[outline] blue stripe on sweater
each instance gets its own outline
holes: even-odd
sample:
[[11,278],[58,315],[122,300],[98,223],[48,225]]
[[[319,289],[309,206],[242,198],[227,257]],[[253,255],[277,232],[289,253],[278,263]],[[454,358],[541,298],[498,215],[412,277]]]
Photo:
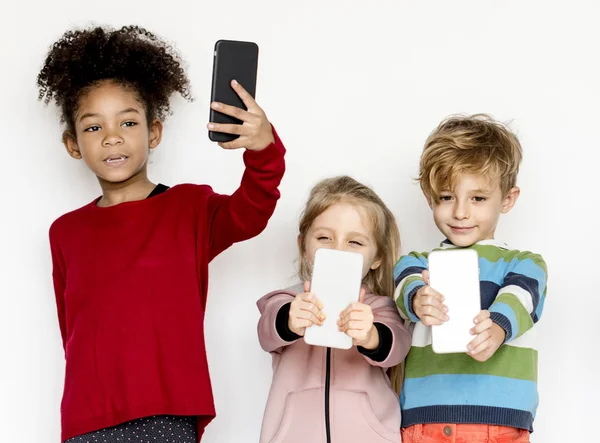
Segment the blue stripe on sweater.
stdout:
[[540,300],[540,301],[535,312],[535,315],[532,317],[534,322],[536,324],[540,317],[544,307],[544,305],[546,298],[544,295]]
[[481,309],[485,310],[489,308],[495,300],[498,294],[500,287],[499,285],[493,282],[482,280],[480,283],[480,287]]
[[489,261],[488,259],[479,256],[480,279],[488,281],[494,283],[499,286],[501,286],[507,273],[507,269],[511,264],[508,262],[504,262],[501,258],[496,262]]
[[528,411],[535,415],[538,400],[537,387],[535,382],[488,375],[477,375],[467,374],[461,375],[448,374],[444,375],[434,375],[421,378],[409,378],[404,382],[402,411],[410,409],[435,405],[480,405]]
[[521,274],[516,274],[512,272],[506,276],[504,286],[513,285],[517,286],[524,290],[530,294],[532,298],[533,308],[531,315],[533,316],[536,310],[540,300],[539,286],[539,282],[535,279]]
[[530,258],[520,261],[516,259],[512,261],[517,263],[509,270],[512,272],[527,276],[534,279],[539,283],[537,288],[538,292],[542,292],[546,285],[546,278],[547,280],[546,272],[537,264]]
[[482,279],[503,286],[507,277],[511,273],[523,275],[536,280],[538,293],[546,284],[546,272],[530,258],[521,261],[517,258],[512,259],[509,263],[500,259],[496,262],[490,261],[480,256],[479,260],[480,274]]
[[403,278],[406,277],[406,270],[413,268],[419,268],[420,270],[415,273],[421,273],[421,269],[425,269],[429,266],[426,261],[424,262],[411,255],[407,255],[402,257],[396,264],[394,267],[394,273],[393,271],[394,280],[398,282],[400,281],[399,277],[404,274]]
[[420,276],[424,270],[428,268],[421,266],[410,266],[401,271],[397,277],[395,277],[395,285],[398,286],[402,280],[411,275],[417,274]]

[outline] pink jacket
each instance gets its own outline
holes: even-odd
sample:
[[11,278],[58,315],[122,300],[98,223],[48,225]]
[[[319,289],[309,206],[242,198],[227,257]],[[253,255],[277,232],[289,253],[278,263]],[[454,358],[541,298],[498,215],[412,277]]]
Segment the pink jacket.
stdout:
[[262,425],[260,443],[327,443],[328,431],[331,443],[356,443],[401,442],[400,427],[401,419],[398,397],[392,388],[385,369],[398,365],[406,356],[410,347],[411,338],[399,315],[394,302],[389,298],[367,293],[364,302],[371,306],[376,323],[382,323],[392,331],[393,343],[390,353],[384,362],[376,362],[363,355],[354,346],[349,350],[333,349],[307,345],[302,338],[292,342],[285,341],[278,335],[275,325],[277,314],[284,305],[291,302],[302,286],[271,292],[260,299],[257,304],[261,314],[258,326],[258,334],[261,347],[272,355],[274,374]]

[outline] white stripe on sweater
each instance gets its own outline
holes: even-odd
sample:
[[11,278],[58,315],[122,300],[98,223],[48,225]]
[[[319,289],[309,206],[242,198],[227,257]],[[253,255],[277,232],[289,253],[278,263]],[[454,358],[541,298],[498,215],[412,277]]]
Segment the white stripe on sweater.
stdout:
[[412,344],[413,347],[424,347],[432,344],[431,331],[431,326],[426,326],[419,322],[415,326],[413,331]]
[[[412,347],[425,347],[432,344],[431,327],[423,325],[421,322],[414,325],[412,341]],[[511,346],[515,347],[537,349],[537,339],[536,328],[532,328],[526,332],[520,337],[511,341],[512,342],[505,343],[506,346]]]
[[518,338],[513,340],[505,345],[516,347],[523,348],[529,348],[537,350],[537,328],[531,328]]
[[531,293],[527,291],[519,286],[515,285],[510,285],[501,289],[498,293],[497,297],[505,293],[511,294],[515,295],[530,315],[533,311],[533,301]]

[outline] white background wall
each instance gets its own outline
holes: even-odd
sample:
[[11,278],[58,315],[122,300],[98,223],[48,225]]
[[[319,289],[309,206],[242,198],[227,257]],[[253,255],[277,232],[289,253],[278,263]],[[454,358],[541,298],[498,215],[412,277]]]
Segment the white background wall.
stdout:
[[417,185],[413,184],[423,140],[441,119],[451,113],[487,112],[511,124],[521,138],[525,155],[519,182],[523,193],[515,209],[501,221],[498,236],[513,246],[541,252],[549,265],[549,289],[545,312],[539,327],[541,342],[539,383],[541,400],[533,442],[594,441],[585,431],[597,423],[599,395],[597,320],[600,309],[595,238],[599,150],[600,46],[599,7],[596,1],[368,1],[231,1],[215,2],[108,0],[99,3],[68,0],[56,0],[35,8],[27,2],[10,2],[1,13],[0,123],[2,130],[0,162],[0,440],[4,442],[42,443],[59,442],[59,409],[64,367],[52,290],[47,228],[56,217],[94,199],[100,191],[94,177],[63,150],[56,111],[37,102],[36,77],[48,48],[68,27],[90,23],[115,25],[140,24],[174,42],[186,58],[196,102],[188,104],[176,99],[174,116],[167,121],[165,139],[151,161],[151,179],[170,185],[182,182],[210,183],[219,192],[234,191],[242,174],[241,152],[225,152],[209,142],[206,133],[214,41],[221,38],[255,40],[261,48],[257,97],[286,144],[288,170],[282,184],[282,198],[266,232],[254,239],[231,248],[212,263],[206,330],[208,352],[218,415],[206,432],[205,442],[256,442],[270,382],[270,357],[260,350],[256,335],[256,300],[267,291],[289,284],[294,273],[296,222],[310,185],[322,177],[345,172],[373,186],[390,206],[399,220],[405,250],[433,248],[441,240]]

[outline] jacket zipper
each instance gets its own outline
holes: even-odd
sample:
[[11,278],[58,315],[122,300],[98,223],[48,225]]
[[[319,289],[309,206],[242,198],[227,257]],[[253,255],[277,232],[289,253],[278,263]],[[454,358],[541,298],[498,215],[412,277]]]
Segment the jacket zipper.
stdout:
[[330,428],[330,381],[331,359],[331,348],[328,347],[327,350],[326,372],[325,383],[325,416],[326,438],[326,442],[331,443]]

